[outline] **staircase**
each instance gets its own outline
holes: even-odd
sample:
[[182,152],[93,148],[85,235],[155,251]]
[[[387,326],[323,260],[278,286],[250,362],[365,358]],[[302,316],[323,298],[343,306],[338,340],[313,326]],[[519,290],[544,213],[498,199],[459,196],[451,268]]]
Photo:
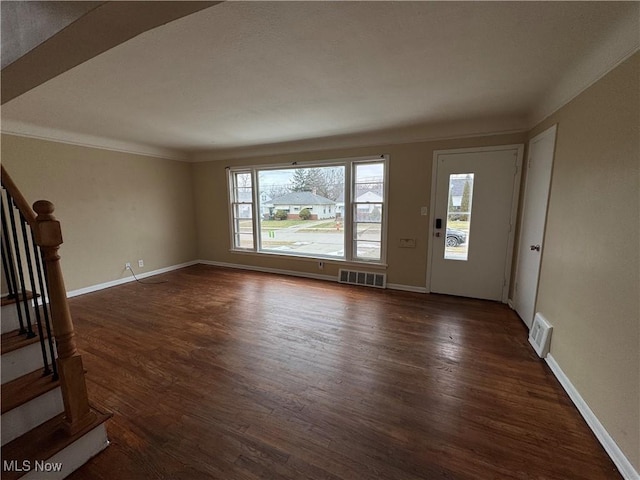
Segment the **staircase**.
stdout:
[[3,479],[63,479],[108,446],[105,422],[112,415],[89,404],[81,356],[76,349],[74,328],[68,306],[58,250],[62,242],[60,225],[53,215],[54,208],[50,202],[37,201],[32,210],[2,166],[2,183],[1,205],[2,223],[2,290],[0,331],[1,335],[1,414],[0,429]]

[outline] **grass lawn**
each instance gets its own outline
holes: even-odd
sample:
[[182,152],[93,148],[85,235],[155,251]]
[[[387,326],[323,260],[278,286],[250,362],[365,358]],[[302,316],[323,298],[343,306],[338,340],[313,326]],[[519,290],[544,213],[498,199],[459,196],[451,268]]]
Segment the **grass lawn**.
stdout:
[[471,222],[465,221],[448,221],[447,226],[449,228],[455,229],[467,232],[469,231],[469,223]]
[[[336,222],[334,218],[325,222],[317,223],[317,221],[301,220],[261,220],[260,225],[262,230],[274,230],[287,228],[293,226],[302,225],[306,223],[309,224],[308,229],[302,229],[305,230],[312,231],[318,229],[335,229]],[[252,224],[252,220],[243,220],[239,222],[240,227],[251,228]]]
[[264,229],[272,229],[285,228],[293,226],[302,224],[308,221],[304,220],[261,220],[261,227]]
[[324,223],[315,224],[312,226],[308,228],[299,229],[298,231],[305,232],[309,231],[324,230],[328,229],[332,230],[336,230],[336,224],[335,220],[331,220],[333,221],[322,222]]

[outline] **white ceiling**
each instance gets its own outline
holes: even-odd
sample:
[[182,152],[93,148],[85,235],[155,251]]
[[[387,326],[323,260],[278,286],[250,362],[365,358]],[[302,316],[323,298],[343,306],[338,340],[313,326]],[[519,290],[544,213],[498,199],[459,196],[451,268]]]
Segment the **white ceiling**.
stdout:
[[212,158],[273,151],[313,149],[323,145],[350,146],[516,131],[530,128],[639,48],[640,2],[226,2],[148,31],[68,71],[2,106],[2,131],[97,145],[111,138],[113,148],[174,156],[203,151]]
[[24,2],[3,2],[1,13],[1,64],[3,68],[40,44],[103,2],[89,1],[77,1],[73,2],[65,1],[32,1]]

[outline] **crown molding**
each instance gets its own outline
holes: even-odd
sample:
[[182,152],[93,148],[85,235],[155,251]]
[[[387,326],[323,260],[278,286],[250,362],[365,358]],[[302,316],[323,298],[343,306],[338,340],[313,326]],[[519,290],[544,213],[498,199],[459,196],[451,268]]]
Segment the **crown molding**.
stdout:
[[113,151],[183,161],[199,162],[314,152],[427,142],[526,132],[560,109],[640,50],[639,18],[632,15],[621,20],[619,25],[586,56],[578,60],[574,67],[567,72],[532,109],[530,113],[523,116],[512,115],[495,118],[468,118],[463,120],[423,123],[375,131],[250,146],[223,147],[215,149],[184,151],[43,127],[3,118],[0,128],[2,133]]
[[245,159],[261,156],[271,156],[350,149],[383,147],[394,145],[441,141],[456,139],[473,138],[523,133],[530,130],[522,117],[515,116],[505,117],[490,119],[482,118],[451,122],[408,126],[408,127],[353,134],[276,143],[234,148],[212,149],[192,152],[189,157],[189,161],[198,162]]
[[640,17],[636,16],[624,17],[616,29],[612,29],[608,36],[599,43],[596,48],[576,63],[575,67],[569,70],[564,76],[533,109],[529,118],[529,127],[533,128],[592,86],[634,54],[640,50]]
[[176,150],[158,147],[132,142],[123,141],[97,136],[66,131],[44,127],[8,119],[2,119],[0,131],[5,134],[50,141],[92,148],[102,149],[111,151],[182,161],[186,161],[187,157],[186,153]]

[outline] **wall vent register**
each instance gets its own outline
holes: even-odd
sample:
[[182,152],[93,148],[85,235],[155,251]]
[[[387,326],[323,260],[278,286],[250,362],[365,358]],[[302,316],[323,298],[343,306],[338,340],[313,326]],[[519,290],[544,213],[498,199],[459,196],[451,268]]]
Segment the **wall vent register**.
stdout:
[[343,283],[373,287],[378,288],[386,288],[386,274],[375,273],[340,269],[339,274],[339,282]]

